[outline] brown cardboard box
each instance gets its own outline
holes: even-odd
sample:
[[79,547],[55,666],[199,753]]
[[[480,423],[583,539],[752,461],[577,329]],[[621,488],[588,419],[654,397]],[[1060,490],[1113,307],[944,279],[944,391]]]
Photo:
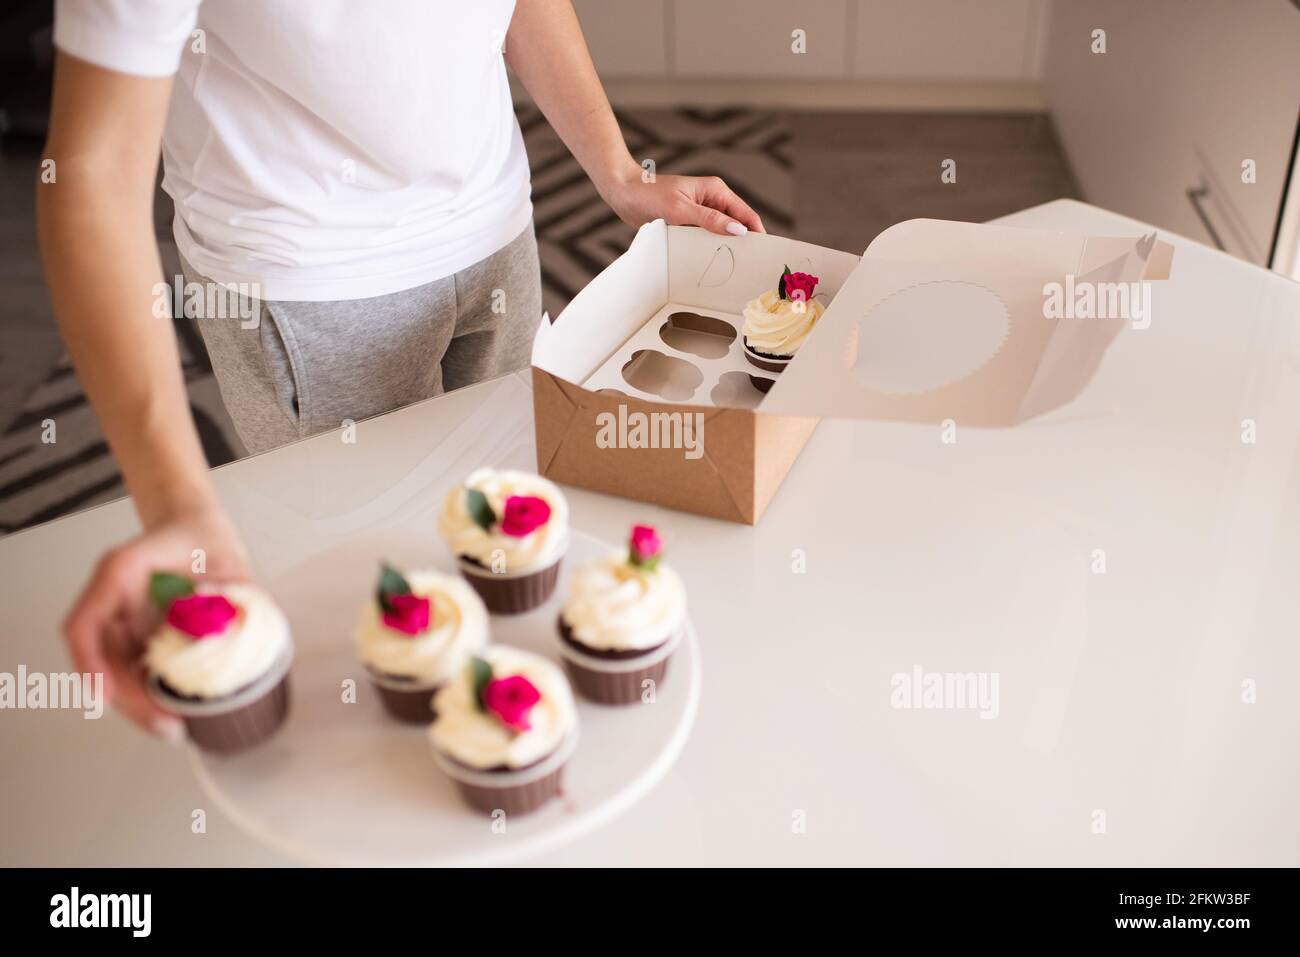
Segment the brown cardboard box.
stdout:
[[[742,523],[757,523],[822,415],[1006,427],[1067,402],[1091,380],[1109,344],[1125,326],[1150,320],[1141,281],[1167,277],[1172,249],[1151,237],[1105,238],[918,219],[885,230],[862,257],[773,236],[753,234],[731,239],[658,221],[642,227],[628,251],[591,282],[557,318],[539,330],[532,357],[538,472],[559,482]],[[778,377],[746,364],[739,345],[744,303],[774,286],[785,266],[821,277],[816,296],[829,306],[799,354]],[[1120,314],[1089,316],[1075,289],[1134,290]],[[766,395],[754,388],[753,378],[776,378]],[[689,327],[712,328],[721,334],[703,338]],[[1103,305],[1114,313],[1117,303],[1098,293]]]
[[[538,471],[554,481],[741,523],[755,524],[818,423],[817,418],[763,415],[747,409],[724,409],[701,406],[669,406],[632,397],[622,398],[588,391],[534,366],[533,375]],[[678,449],[600,448],[596,446],[597,416],[602,412],[618,418],[620,403],[629,412],[679,411],[703,416],[703,455],[689,460]]]

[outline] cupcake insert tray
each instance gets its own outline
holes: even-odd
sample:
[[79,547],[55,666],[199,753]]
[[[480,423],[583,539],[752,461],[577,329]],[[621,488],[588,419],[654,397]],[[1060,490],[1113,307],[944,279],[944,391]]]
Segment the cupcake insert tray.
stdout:
[[743,316],[713,309],[671,302],[658,311],[582,383],[583,388],[604,394],[644,399],[648,401],[725,408],[757,408],[775,375],[758,369],[743,356]]
[[[397,529],[360,536],[303,563],[268,584],[293,624],[296,655],[291,676],[291,712],[281,731],[258,748],[237,755],[215,756],[192,750],[192,762],[201,784],[216,806],[242,828],[271,847],[307,863],[339,865],[488,865],[520,860],[577,839],[628,808],[664,776],[685,744],[696,712],[700,685],[699,649],[690,623],[652,704],[607,708],[578,697],[579,742],[564,771],[563,795],[536,812],[499,821],[467,806],[432,754],[423,725],[404,725],[386,714],[353,648],[352,628],[362,602],[368,598],[377,555],[404,567],[433,567],[455,573],[454,562],[426,530]],[[556,619],[573,569],[610,552],[615,547],[574,530],[555,594],[539,608],[521,615],[491,617],[492,641],[530,649],[560,662]]]

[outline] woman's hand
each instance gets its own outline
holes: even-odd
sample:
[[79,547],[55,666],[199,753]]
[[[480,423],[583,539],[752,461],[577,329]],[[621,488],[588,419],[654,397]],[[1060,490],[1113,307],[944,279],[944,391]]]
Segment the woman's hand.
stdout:
[[247,580],[246,553],[233,526],[219,509],[211,508],[184,514],[165,521],[105,555],[66,620],[63,630],[77,669],[84,673],[104,673],[106,699],[133,723],[174,743],[184,739],[183,722],[159,708],[148,696],[140,660],[150,629],[157,626],[158,613],[149,603],[149,581],[152,573],[165,570],[192,577],[199,549],[204,565],[204,576],[215,581]]
[[750,230],[761,233],[766,232],[759,215],[719,178],[672,175],[648,175],[633,160],[630,167],[623,167],[618,174],[596,184],[602,197],[624,222],[635,227],[662,217],[669,225],[697,225],[719,234],[741,235]]
[[740,235],[749,230],[766,232],[758,215],[719,178],[670,175],[643,178],[643,170],[630,155],[595,70],[570,0],[518,0],[515,5],[504,56],[549,122],[591,178],[603,199],[623,221],[634,227],[661,218],[674,225],[698,225],[720,234]]

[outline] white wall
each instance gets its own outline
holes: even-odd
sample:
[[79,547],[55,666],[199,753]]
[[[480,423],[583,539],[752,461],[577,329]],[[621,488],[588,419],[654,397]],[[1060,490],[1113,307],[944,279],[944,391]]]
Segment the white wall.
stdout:
[[[1085,200],[1208,242],[1212,239],[1186,192],[1208,188],[1199,200],[1228,252],[1262,264],[1267,260],[1300,105],[1300,11],[1288,0],[1142,0],[1090,0],[1086,3],[1058,0],[1052,12],[1043,88],[1061,139]],[[1092,52],[1092,33],[1105,30],[1106,53]],[[1256,182],[1242,182],[1242,162],[1255,161]]]

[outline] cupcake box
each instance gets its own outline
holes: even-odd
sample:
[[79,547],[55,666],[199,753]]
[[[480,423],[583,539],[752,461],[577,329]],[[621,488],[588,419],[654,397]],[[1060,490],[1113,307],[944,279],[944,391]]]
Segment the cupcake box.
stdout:
[[[734,239],[658,221],[642,226],[630,247],[537,332],[532,359],[538,472],[555,481],[741,523],[757,523],[821,416],[982,426],[1011,426],[1068,402],[1090,382],[1116,334],[1150,320],[1150,280],[1168,278],[1173,248],[1152,236],[1098,237],[934,220],[910,220],[883,231],[860,256],[754,232]],[[816,298],[827,307],[809,336],[780,374],[768,373],[746,360],[742,340],[744,306],[776,285],[785,268],[817,275]],[[1091,310],[1080,295],[1096,289]]]

